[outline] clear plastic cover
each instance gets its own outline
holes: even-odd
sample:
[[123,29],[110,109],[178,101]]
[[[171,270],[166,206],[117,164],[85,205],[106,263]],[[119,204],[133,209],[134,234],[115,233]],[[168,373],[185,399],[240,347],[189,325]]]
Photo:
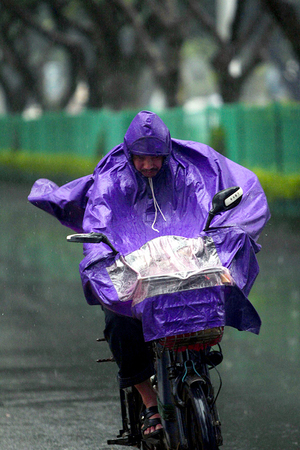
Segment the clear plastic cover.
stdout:
[[138,250],[117,260],[113,265],[107,268],[108,273],[121,301],[132,300],[133,306],[146,298],[168,293],[205,288],[218,285],[233,284],[229,270],[221,264],[212,239],[208,237],[188,238],[176,236],[162,236],[148,242]]

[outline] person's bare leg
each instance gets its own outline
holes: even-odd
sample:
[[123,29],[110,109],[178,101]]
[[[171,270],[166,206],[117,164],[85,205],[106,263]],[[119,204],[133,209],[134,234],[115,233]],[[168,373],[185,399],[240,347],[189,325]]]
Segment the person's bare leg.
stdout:
[[[142,398],[143,403],[147,409],[148,408],[153,406],[157,406],[157,395],[152,385],[150,380],[146,380],[146,381],[136,385],[135,386]],[[145,430],[144,433],[145,434],[151,433],[162,428],[162,424],[159,424],[154,427],[150,427]],[[160,414],[156,414],[151,417],[151,418],[155,419],[156,418],[160,418]]]

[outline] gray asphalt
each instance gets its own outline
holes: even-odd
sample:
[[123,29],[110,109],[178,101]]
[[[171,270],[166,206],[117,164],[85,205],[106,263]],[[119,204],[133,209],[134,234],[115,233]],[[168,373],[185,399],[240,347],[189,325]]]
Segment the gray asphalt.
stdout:
[[[111,354],[105,344],[96,342],[96,338],[102,336],[103,318],[100,308],[87,306],[82,294],[77,265],[81,258],[81,248],[65,242],[65,236],[70,233],[51,217],[26,203],[28,188],[0,184],[1,251],[0,260],[1,297],[0,316],[1,320],[0,375],[0,450],[83,450],[110,449],[105,440],[114,438],[120,427],[116,366],[112,363],[98,364],[94,361],[100,357],[107,357]],[[223,450],[291,450],[300,448],[300,383],[299,379],[300,301],[299,268],[300,232],[298,224],[272,220],[261,237],[263,250],[259,255],[261,271],[250,297],[262,317],[263,325],[259,336],[227,329],[222,344],[224,360],[220,368],[223,386],[218,402],[222,422],[224,442]]]

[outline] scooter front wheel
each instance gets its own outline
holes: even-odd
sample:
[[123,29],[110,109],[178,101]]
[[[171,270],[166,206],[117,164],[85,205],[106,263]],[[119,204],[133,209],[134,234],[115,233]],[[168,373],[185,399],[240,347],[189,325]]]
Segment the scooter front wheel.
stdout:
[[218,450],[213,423],[213,418],[204,393],[200,381],[196,381],[188,385],[186,382],[183,387],[182,396],[185,405],[183,409],[183,417],[184,429],[188,446],[188,450]]

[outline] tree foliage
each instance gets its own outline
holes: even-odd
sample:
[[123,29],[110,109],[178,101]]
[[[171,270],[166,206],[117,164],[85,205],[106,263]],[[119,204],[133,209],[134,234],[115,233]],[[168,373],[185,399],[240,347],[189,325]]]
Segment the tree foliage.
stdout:
[[[21,112],[31,104],[38,104],[42,110],[63,109],[69,104],[81,81],[88,86],[88,99],[86,104],[87,108],[100,108],[104,106],[116,109],[141,106],[155,85],[164,93],[168,107],[180,105],[182,101],[180,94],[182,86],[181,67],[183,46],[190,40],[209,37],[215,51],[210,63],[216,76],[218,91],[225,102],[239,101],[243,86],[256,67],[267,58],[274,31],[280,26],[290,43],[296,58],[300,61],[299,33],[300,27],[297,7],[289,0],[237,0],[234,16],[226,39],[218,32],[214,3],[206,0],[9,0],[0,0],[0,82],[9,112]],[[56,71],[57,83],[51,88],[58,90],[57,97],[47,90],[47,73]],[[239,72],[233,70],[234,64],[238,59],[240,66]],[[51,66],[53,59],[59,65]]]

